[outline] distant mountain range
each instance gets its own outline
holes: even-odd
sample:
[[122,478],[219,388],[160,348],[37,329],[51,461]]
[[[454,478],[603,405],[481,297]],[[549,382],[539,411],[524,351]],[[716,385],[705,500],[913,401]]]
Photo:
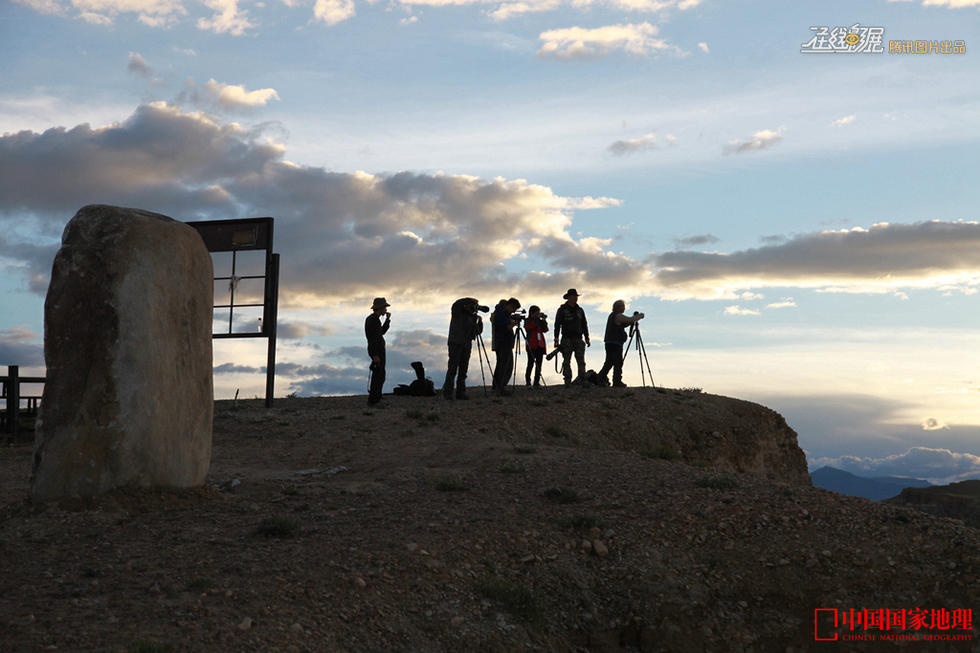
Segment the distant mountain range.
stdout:
[[848,495],[862,497],[878,501],[897,496],[906,487],[924,488],[933,486],[929,482],[921,479],[902,477],[861,477],[845,471],[827,466],[811,472],[811,478],[814,485],[821,488]]

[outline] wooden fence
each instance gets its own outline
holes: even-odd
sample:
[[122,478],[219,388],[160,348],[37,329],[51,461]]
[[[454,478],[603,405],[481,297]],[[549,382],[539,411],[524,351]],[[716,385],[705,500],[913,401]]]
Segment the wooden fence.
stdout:
[[24,384],[45,384],[45,377],[21,377],[19,373],[19,366],[12,365],[7,367],[7,376],[0,376],[0,397],[5,403],[5,408],[0,414],[0,431],[6,431],[14,436],[18,435],[20,427],[21,405],[26,403],[26,413],[36,417],[41,397],[41,392],[26,394],[21,387]]

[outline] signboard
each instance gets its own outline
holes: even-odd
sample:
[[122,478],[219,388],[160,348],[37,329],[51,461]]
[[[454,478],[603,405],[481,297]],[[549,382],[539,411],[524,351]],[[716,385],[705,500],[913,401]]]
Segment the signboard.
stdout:
[[[185,223],[197,230],[212,256],[215,272],[214,280],[215,292],[213,338],[238,338],[263,337],[268,339],[268,355],[265,405],[271,408],[274,389],[276,336],[279,271],[279,254],[273,252],[274,219],[270,217],[245,219],[191,222]],[[242,314],[260,315],[256,323],[242,320]]]

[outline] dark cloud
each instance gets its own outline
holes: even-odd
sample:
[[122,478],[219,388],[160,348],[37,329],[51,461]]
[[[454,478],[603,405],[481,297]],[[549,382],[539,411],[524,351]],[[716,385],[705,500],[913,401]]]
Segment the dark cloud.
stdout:
[[[661,269],[654,275],[657,283],[666,293],[709,295],[736,288],[749,288],[762,285],[779,286],[806,285],[812,287],[882,284],[886,289],[955,273],[980,275],[980,223],[929,221],[909,224],[877,224],[868,229],[825,231],[797,236],[782,243],[727,254],[684,251],[668,252],[655,257],[654,262]],[[951,284],[947,278],[928,285],[939,287]]]
[[711,244],[720,242],[720,239],[713,235],[709,234],[702,234],[683,238],[674,239],[675,247],[681,248],[684,247],[692,247]]
[[143,77],[151,77],[153,73],[152,70],[144,58],[138,53],[130,52],[128,56],[128,61],[127,70],[130,72]]
[[[141,107],[124,123],[97,129],[87,125],[5,135],[0,140],[0,221],[30,214],[45,224],[61,226],[79,207],[93,202],[142,207],[184,220],[269,215],[277,218],[277,248],[282,254],[283,301],[357,300],[392,292],[421,301],[467,295],[473,287],[508,293],[526,277],[507,271],[504,262],[525,252],[538,255],[541,268],[552,274],[550,291],[588,275],[597,284],[622,288],[645,276],[640,265],[621,255],[613,255],[595,239],[574,239],[568,232],[574,210],[615,205],[616,200],[558,197],[551,189],[522,180],[486,180],[460,175],[401,173],[386,175],[330,172],[320,168],[294,165],[283,159],[284,149],[265,140],[263,133],[158,103]],[[547,274],[531,275],[526,278],[543,283]]]

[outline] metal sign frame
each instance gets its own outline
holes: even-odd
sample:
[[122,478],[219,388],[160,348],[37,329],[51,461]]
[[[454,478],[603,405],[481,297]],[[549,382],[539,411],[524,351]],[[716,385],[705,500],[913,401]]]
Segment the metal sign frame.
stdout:
[[[212,333],[212,339],[266,337],[268,342],[265,407],[271,407],[273,403],[276,351],[279,275],[279,254],[273,252],[274,217],[190,222],[185,223],[197,230],[210,253],[232,252],[232,265],[231,276],[215,276],[214,281],[228,281],[230,286],[230,300],[228,304],[215,304],[212,309],[229,309],[228,332]],[[254,332],[233,332],[235,308],[259,308],[263,309],[262,330]],[[237,252],[265,250],[265,269],[263,275],[251,275],[237,276]],[[245,279],[264,279],[263,303],[252,303],[235,303],[235,290],[239,281]]]

